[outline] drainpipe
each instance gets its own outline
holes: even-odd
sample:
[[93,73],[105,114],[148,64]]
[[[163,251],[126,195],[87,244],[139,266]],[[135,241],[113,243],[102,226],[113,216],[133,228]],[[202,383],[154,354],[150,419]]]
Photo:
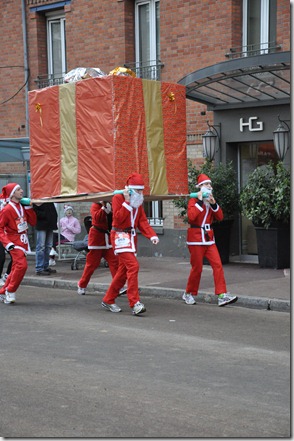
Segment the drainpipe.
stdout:
[[28,98],[29,86],[28,82],[29,76],[28,55],[27,46],[27,38],[26,17],[26,7],[25,0],[22,0],[22,19],[23,39],[24,61],[25,81],[26,85],[25,86],[25,121],[26,133],[26,137],[29,137],[29,123],[28,102]]
[[[27,44],[27,38],[26,15],[26,7],[25,0],[22,0],[22,18],[23,40],[24,62],[25,84],[25,129],[26,137],[29,137],[29,112],[28,107],[29,77],[28,55]],[[30,196],[30,160],[25,160],[26,168],[26,176],[27,192],[27,196]]]

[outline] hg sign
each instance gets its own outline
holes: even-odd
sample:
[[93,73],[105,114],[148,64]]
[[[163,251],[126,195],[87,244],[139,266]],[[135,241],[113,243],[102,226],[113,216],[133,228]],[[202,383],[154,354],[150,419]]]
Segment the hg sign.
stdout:
[[258,119],[258,117],[252,116],[254,117],[249,117],[248,122],[244,122],[243,118],[240,118],[240,131],[242,132],[244,131],[244,127],[248,126],[249,131],[262,131],[263,129],[263,121],[255,122],[255,128],[253,121]]

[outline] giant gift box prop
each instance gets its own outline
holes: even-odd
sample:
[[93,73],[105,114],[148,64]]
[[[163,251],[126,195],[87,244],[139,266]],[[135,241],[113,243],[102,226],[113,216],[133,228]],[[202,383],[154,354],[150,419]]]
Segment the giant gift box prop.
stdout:
[[134,171],[142,174],[145,182],[144,193],[154,199],[166,198],[170,195],[188,194],[188,181],[186,149],[186,106],[185,87],[177,84],[114,75],[100,78],[94,78],[29,92],[31,175],[31,193],[32,199],[64,197],[62,200],[80,195],[79,199],[94,194],[108,195],[115,190],[124,188],[128,176]]

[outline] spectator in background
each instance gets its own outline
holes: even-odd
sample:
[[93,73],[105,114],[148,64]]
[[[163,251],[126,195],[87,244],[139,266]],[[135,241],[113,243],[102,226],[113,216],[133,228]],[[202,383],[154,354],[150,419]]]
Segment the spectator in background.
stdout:
[[37,216],[36,233],[36,261],[35,265],[36,271],[36,275],[41,276],[47,276],[53,273],[56,273],[56,270],[49,268],[49,256],[51,249],[53,245],[53,230],[57,228],[57,212],[54,203],[47,202],[42,204],[32,204]]
[[[65,216],[60,219],[59,224],[61,229],[60,236],[60,243],[74,242],[75,236],[81,232],[81,226],[79,220],[73,216],[73,209],[70,205],[65,205],[64,212]],[[50,253],[50,259],[49,264],[51,266],[56,264],[55,259],[56,254],[57,256],[56,248],[58,244],[58,233],[53,233],[53,249]]]
[[[5,248],[1,242],[0,243],[0,287],[4,285],[7,278],[10,273],[12,265],[12,261],[11,256],[9,252],[5,250]],[[6,251],[10,256],[10,262],[9,262],[5,273],[3,274],[4,267],[6,258]]]

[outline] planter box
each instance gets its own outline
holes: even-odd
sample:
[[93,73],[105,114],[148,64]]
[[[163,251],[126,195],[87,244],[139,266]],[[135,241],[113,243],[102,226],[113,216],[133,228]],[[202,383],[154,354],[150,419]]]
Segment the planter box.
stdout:
[[255,227],[256,231],[259,265],[262,268],[269,268],[282,269],[290,267],[290,225],[283,225],[273,228],[265,229],[261,227]]
[[[234,220],[225,220],[213,224],[214,235],[215,237],[215,242],[218,249],[222,264],[228,264],[229,262],[230,251],[231,233]],[[203,260],[204,265],[209,265],[209,261],[205,258]]]
[[228,264],[229,262],[230,251],[231,233],[234,220],[225,220],[221,222],[213,224],[213,228],[215,237],[215,241],[223,264]]

